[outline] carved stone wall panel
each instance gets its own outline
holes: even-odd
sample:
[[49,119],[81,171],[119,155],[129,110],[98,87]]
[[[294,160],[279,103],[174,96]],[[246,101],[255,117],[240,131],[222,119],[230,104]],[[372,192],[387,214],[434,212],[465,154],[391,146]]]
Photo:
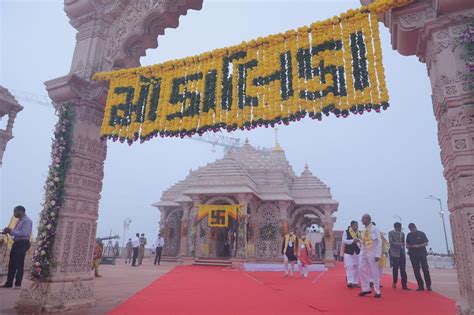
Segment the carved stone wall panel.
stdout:
[[[281,256],[281,252],[282,236],[280,232],[280,210],[275,204],[271,203],[262,203],[258,208],[256,213],[257,231],[256,252],[257,258],[276,258]],[[268,239],[261,234],[262,230],[267,227],[275,229],[275,234],[272,239]]]
[[164,255],[172,256],[176,256],[179,254],[181,237],[181,213],[179,210],[175,210],[168,215],[165,222],[166,231],[164,236],[165,240],[165,245],[163,251]]
[[56,262],[59,268],[60,272],[67,272],[72,248],[72,243],[74,226],[74,222],[70,221],[60,221],[60,225],[62,225],[65,227],[59,226],[60,234],[57,234],[58,237],[55,240],[55,246],[54,244],[55,252]]
[[90,270],[92,265],[92,253],[90,250],[91,246],[90,245],[94,240],[94,235],[91,240],[92,225],[96,223],[88,222],[77,222],[75,230],[73,251],[72,258],[70,265],[69,271],[77,273],[80,272],[86,272]]
[[104,61],[101,66],[103,70],[109,70],[114,66],[124,67],[139,66],[139,57],[145,54],[146,49],[157,47],[157,36],[163,33],[165,28],[169,27],[174,28],[178,26],[179,22],[179,16],[186,13],[189,8],[199,9],[202,4],[202,0],[164,0],[160,1],[156,0],[150,1],[140,1],[124,8],[118,17],[111,24],[109,28],[109,35],[105,44],[105,48]]
[[79,135],[73,139],[72,152],[73,155],[76,155],[88,157],[97,161],[104,161],[106,157],[107,149],[106,142],[99,139],[99,131],[97,131],[97,138],[90,138]]

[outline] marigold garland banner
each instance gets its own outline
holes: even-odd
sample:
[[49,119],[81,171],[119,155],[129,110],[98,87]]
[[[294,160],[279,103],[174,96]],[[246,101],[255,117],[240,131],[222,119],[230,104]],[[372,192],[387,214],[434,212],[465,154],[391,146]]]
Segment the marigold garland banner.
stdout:
[[207,216],[208,216],[208,227],[227,227],[229,222],[228,218],[229,216],[237,220],[237,217],[241,208],[241,205],[199,205],[198,212],[197,220],[200,220]]
[[365,111],[385,109],[389,106],[383,66],[377,15],[390,9],[408,4],[412,0],[381,0],[364,7],[346,12],[337,17],[293,30],[195,56],[156,65],[96,74],[94,80],[110,80],[110,86],[101,133],[103,137],[131,144],[138,139],[142,142],[157,136],[190,136],[208,131],[250,129],[260,126],[266,127],[301,119],[307,115],[318,120],[332,113],[346,118],[350,113],[361,114]]

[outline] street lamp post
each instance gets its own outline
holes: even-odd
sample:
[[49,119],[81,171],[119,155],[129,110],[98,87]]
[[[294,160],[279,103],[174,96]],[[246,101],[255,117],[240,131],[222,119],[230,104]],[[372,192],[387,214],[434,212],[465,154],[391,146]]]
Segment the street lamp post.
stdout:
[[444,211],[442,205],[441,199],[432,195],[429,195],[426,199],[436,200],[438,201],[440,206],[440,210],[439,213],[442,220],[444,233],[446,248],[448,256],[449,254],[449,249],[447,237],[445,222],[444,215]]
[[130,218],[126,218],[123,223],[123,240],[122,249],[125,245],[125,234],[127,230],[128,230],[130,225],[132,221]]

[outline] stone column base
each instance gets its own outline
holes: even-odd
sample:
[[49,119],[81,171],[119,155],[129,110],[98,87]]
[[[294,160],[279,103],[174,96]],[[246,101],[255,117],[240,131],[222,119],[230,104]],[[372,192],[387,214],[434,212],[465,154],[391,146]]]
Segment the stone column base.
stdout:
[[192,265],[195,260],[195,258],[193,257],[179,257],[178,259],[178,263],[185,265]]
[[243,269],[243,264],[248,261],[244,258],[231,258],[230,260],[232,263],[232,268],[237,269]]
[[470,307],[469,305],[466,305],[460,301],[458,301],[456,307],[456,314],[459,315],[474,315],[474,307]]
[[23,286],[16,307],[19,313],[54,312],[62,312],[93,307],[95,303],[93,291],[93,278],[86,280],[82,280],[62,282],[30,282],[27,286]]

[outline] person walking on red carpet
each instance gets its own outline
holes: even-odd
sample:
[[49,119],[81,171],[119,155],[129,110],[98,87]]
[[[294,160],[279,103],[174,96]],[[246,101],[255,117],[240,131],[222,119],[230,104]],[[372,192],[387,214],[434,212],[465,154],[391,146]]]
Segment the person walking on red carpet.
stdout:
[[428,244],[428,240],[424,232],[418,231],[416,226],[413,222],[408,225],[410,231],[407,236],[406,241],[406,246],[409,250],[409,254],[410,258],[418,285],[417,291],[424,291],[424,284],[423,279],[420,273],[420,267],[422,269],[427,290],[432,291],[431,285],[431,281],[428,263],[427,262],[427,252],[426,247]]
[[375,293],[374,298],[380,298],[381,296],[378,266],[382,250],[382,244],[379,230],[371,223],[371,216],[368,214],[364,214],[361,220],[365,227],[365,229],[362,235],[359,269],[359,271],[362,289],[358,296],[364,296],[372,293],[370,286],[370,280],[373,279],[373,286]]
[[300,267],[302,277],[303,277],[307,278],[309,273],[309,266],[311,265],[311,261],[310,256],[313,252],[313,248],[309,239],[306,238],[306,234],[301,234],[301,238],[298,242],[298,260],[299,258],[301,269]]
[[[294,272],[294,265],[297,260],[296,254],[296,249],[298,246],[297,242],[298,243],[296,235],[295,236],[294,231],[290,230],[289,234],[285,234],[282,249],[282,253],[284,261],[285,267],[285,277],[289,275],[293,276]],[[290,263],[291,269],[289,270],[288,266]]]
[[388,238],[390,246],[389,251],[390,259],[392,267],[392,272],[393,280],[392,287],[395,288],[397,287],[398,277],[398,270],[400,270],[401,282],[403,290],[409,290],[407,283],[406,263],[405,244],[405,236],[402,230],[402,224],[399,222],[394,222],[394,230],[389,232]]
[[343,232],[342,241],[343,243],[341,247],[343,248],[344,265],[346,273],[347,287],[351,288],[358,287],[359,279],[359,259],[360,249],[359,245],[361,240],[361,236],[358,230],[358,225],[357,221],[351,221],[348,229]]

